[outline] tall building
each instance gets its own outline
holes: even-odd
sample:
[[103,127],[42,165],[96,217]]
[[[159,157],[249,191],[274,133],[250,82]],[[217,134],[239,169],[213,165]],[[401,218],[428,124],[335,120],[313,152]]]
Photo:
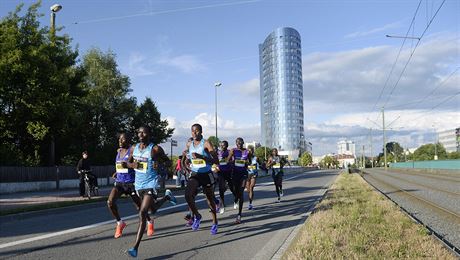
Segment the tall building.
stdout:
[[336,153],[339,155],[350,155],[355,156],[355,145],[353,141],[347,140],[342,140],[337,143],[338,152]]
[[305,151],[306,142],[304,134],[303,91],[301,50],[301,40],[300,35],[295,29],[284,27],[277,29],[268,35],[263,43],[259,45],[260,77],[261,119],[261,130],[262,144],[271,147],[275,147],[282,151],[292,154],[292,159],[297,159],[299,152]]
[[442,144],[446,150],[447,152],[451,152],[460,151],[460,128],[455,128],[457,129],[453,129],[442,131],[437,132],[437,136],[438,142]]

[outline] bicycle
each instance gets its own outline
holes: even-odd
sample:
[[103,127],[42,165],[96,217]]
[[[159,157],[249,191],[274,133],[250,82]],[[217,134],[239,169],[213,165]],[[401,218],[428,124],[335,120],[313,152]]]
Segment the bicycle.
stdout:
[[81,170],[80,169],[79,174],[83,174],[84,185],[85,187],[85,195],[90,201],[92,194],[93,196],[97,196],[99,195],[98,191],[98,187],[94,185],[94,178],[96,178],[92,175],[90,170]]

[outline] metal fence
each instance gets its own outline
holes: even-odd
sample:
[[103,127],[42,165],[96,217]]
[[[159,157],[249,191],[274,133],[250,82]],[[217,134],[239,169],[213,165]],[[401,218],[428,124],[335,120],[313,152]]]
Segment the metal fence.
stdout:
[[456,170],[460,170],[460,160],[433,160],[429,161],[414,161],[406,162],[390,163],[390,167],[393,168],[403,168],[424,169],[437,169]]
[[[25,182],[52,181],[66,180],[79,178],[75,167],[73,166],[40,167],[8,167],[0,166],[0,183]],[[91,167],[92,173],[96,175],[99,178],[103,178],[110,177],[115,171],[115,167],[111,165],[109,166],[95,166]]]

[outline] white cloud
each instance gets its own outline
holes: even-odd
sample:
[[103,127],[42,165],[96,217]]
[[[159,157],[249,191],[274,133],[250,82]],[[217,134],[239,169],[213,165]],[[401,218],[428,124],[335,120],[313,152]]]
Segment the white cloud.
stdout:
[[251,79],[242,83],[238,84],[235,89],[239,90],[237,91],[239,92],[246,95],[256,97],[258,98],[260,94],[260,82],[259,78],[255,78]]
[[186,73],[192,73],[204,71],[206,68],[204,64],[196,57],[192,55],[179,55],[181,56],[170,57],[166,57],[158,61],[158,64],[163,65],[165,65],[179,69],[181,72]]
[[381,32],[388,32],[389,28],[390,29],[398,28],[402,26],[402,21],[398,21],[393,23],[387,24],[383,26],[371,29],[364,31],[357,31],[346,35],[345,38],[354,38],[361,37],[365,36],[370,35]]

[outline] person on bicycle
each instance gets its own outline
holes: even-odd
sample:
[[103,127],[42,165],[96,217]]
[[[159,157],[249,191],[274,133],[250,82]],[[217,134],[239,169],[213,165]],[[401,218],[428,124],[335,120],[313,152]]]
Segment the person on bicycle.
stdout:
[[93,182],[93,186],[98,187],[97,183],[97,179],[95,175],[91,173],[91,166],[90,162],[88,158],[88,153],[86,150],[82,152],[82,157],[79,161],[77,165],[77,172],[79,175],[79,192],[82,197],[85,195],[84,173],[88,174],[90,178]]

